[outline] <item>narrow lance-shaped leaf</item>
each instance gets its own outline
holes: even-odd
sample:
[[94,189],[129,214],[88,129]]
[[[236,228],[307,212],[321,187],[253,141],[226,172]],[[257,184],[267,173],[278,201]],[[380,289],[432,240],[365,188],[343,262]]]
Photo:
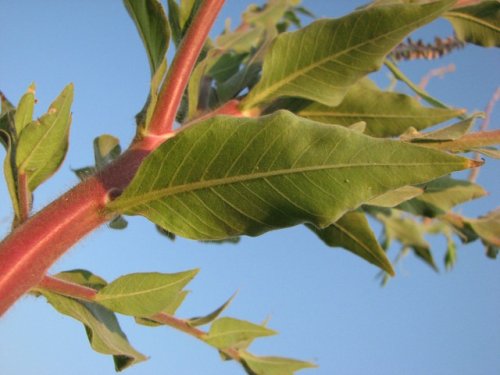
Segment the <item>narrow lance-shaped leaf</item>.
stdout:
[[307,104],[297,112],[298,115],[317,121],[348,126],[358,121],[367,122],[365,134],[380,137],[388,137],[400,135],[410,127],[420,130],[448,120],[463,114],[463,110],[455,109],[433,108],[424,107],[415,99],[406,95],[392,92],[385,92],[381,90],[369,79],[363,79],[352,86],[340,104],[334,108],[315,102]]
[[3,165],[4,172],[4,176],[12,204],[15,218],[14,221],[20,218],[20,211],[19,198],[17,192],[17,175],[15,169],[15,159],[14,161],[15,154],[13,150],[12,139],[12,135],[5,133],[6,147],[6,153]]
[[166,14],[161,3],[157,0],[124,0],[125,5],[138,30],[145,47],[149,61],[151,70],[151,76],[153,76],[165,57],[168,47],[170,36],[170,31]]
[[190,325],[195,327],[204,325],[209,323],[213,321],[218,318],[223,311],[227,308],[235,297],[237,293],[235,293],[222,305],[218,308],[212,312],[204,316],[198,317],[194,317],[189,319],[188,322]]
[[112,312],[100,305],[93,303],[80,301],[42,290],[41,292],[55,309],[62,314],[67,315],[83,323],[91,346],[94,350],[100,353],[113,355],[115,364],[115,370],[120,371],[136,363],[141,362],[147,359],[144,355],[136,351],[129,343],[126,336],[121,329],[115,316]]
[[400,204],[397,208],[414,214],[423,216],[434,217],[445,213],[457,205],[471,200],[480,198],[488,193],[480,186],[469,181],[457,180],[447,177],[443,177],[422,186],[425,190],[424,194],[407,201]]
[[141,214],[170,232],[194,239],[221,239],[245,234],[258,235],[266,231],[308,222],[323,228],[336,221],[346,212],[379,195],[402,186],[425,182],[454,171],[479,165],[468,159],[430,150],[397,141],[376,139],[342,127],[326,125],[301,118],[285,111],[280,112],[257,119],[237,118],[221,116],[202,121],[180,133],[163,144],[144,161],[130,185],[119,198],[109,203],[108,209],[117,213]]
[[384,228],[386,239],[389,243],[393,240],[397,240],[402,244],[404,248],[410,248],[414,251],[415,255],[421,259],[432,268],[436,271],[438,271],[436,264],[430,251],[430,247],[424,236],[424,230],[421,224],[407,217],[403,217],[399,215],[394,215],[389,217],[382,215],[378,215],[377,218],[384,224]]
[[474,124],[475,118],[479,117],[478,115],[474,115],[474,116],[454,124],[433,131],[422,133],[415,131],[415,128],[411,129],[406,133],[401,135],[401,139],[406,141],[419,142],[425,142],[448,141],[458,139],[468,133]]
[[183,272],[170,274],[152,273],[136,273],[123,276],[110,283],[99,291],[96,297],[96,301],[113,311],[128,315],[139,316],[149,316],[162,311],[170,305],[172,301],[177,299],[179,293],[193,278],[197,274],[198,270],[191,270]]
[[263,71],[260,82],[253,88],[242,104],[245,110],[261,103],[282,96],[292,96],[305,98],[331,106],[338,105],[351,85],[367,74],[380,68],[384,58],[409,32],[433,20],[445,11],[454,1],[445,0],[422,5],[407,4],[365,9],[338,19],[319,20],[296,32],[282,34],[278,36],[264,60]]
[[462,40],[482,46],[487,47],[500,47],[500,3],[495,0],[491,1],[482,1],[471,6],[458,8],[452,10],[445,13],[444,17],[448,19],[452,24],[458,37]]
[[500,208],[497,208],[489,213],[485,216],[477,219],[468,219],[467,221],[468,223],[486,245],[494,246],[500,249]]
[[35,86],[33,83],[29,88],[27,92],[23,95],[19,102],[18,106],[15,113],[15,124],[16,134],[19,135],[25,126],[29,124],[32,120],[34,110],[35,102]]
[[289,358],[278,357],[274,356],[256,356],[246,352],[242,352],[241,355],[247,367],[247,373],[251,375],[293,375],[298,371],[304,369],[318,367],[312,363]]
[[225,317],[214,321],[211,326],[208,335],[203,340],[207,343],[219,349],[238,348],[240,344],[246,345],[248,341],[260,337],[274,335],[277,333],[261,325],[257,325],[246,321]]
[[372,199],[365,204],[370,205],[390,208],[394,207],[403,202],[411,199],[424,193],[424,189],[418,187],[410,186],[405,186],[394,190],[390,191]]
[[307,225],[313,232],[329,246],[334,247],[341,247],[350,251],[371,263],[379,267],[390,275],[394,275],[394,270],[383,249],[378,242],[363,212],[359,211],[352,211],[347,213],[343,216],[338,221],[323,229],[319,229],[311,225]]
[[69,128],[71,121],[71,114],[70,110],[73,98],[73,85],[71,84],[64,88],[62,92],[58,97],[51,105],[47,113],[37,120],[32,122],[25,127],[19,135],[16,153],[16,163],[19,174],[26,174],[28,178],[28,185],[31,192],[39,185],[52,175],[60,166],[66,154],[68,143]]

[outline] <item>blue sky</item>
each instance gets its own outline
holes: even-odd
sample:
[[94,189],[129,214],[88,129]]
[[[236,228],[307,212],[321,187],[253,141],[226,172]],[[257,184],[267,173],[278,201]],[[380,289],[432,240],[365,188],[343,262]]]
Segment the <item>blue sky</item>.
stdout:
[[[192,292],[178,314],[185,317],[203,314],[218,306],[237,289],[239,293],[226,315],[258,322],[270,317],[269,326],[281,333],[277,336],[259,340],[251,347],[256,354],[289,356],[316,362],[321,367],[303,374],[454,374],[500,374],[500,327],[498,323],[500,307],[500,263],[487,259],[479,243],[459,247],[459,262],[452,272],[435,273],[411,256],[397,270],[397,277],[382,289],[374,278],[378,269],[345,251],[327,248],[302,226],[270,233],[257,238],[243,238],[239,245],[205,245],[181,239],[171,242],[157,234],[152,224],[141,218],[131,218],[129,228],[123,232],[100,228],[76,246],[53,267],[52,272],[84,267],[109,280],[130,272],[175,272],[199,267],[202,271],[188,287]],[[40,208],[78,182],[70,170],[93,163],[92,140],[103,133],[114,134],[126,147],[134,133],[134,115],[141,108],[148,90],[149,69],[142,45],[120,1],[0,1],[0,34],[2,38],[2,56],[0,60],[0,89],[15,103],[32,81],[36,83],[39,115],[67,83],[75,82],[75,96],[69,154],[60,171],[36,191],[35,208]],[[80,323],[56,313],[43,299],[25,297],[0,320],[0,373],[4,375],[110,374],[114,372],[111,358],[92,352]],[[243,373],[234,363],[223,363],[213,349],[171,329],[138,327],[126,316],[120,322],[133,345],[151,359],[128,370],[126,374],[218,375]],[[469,47],[437,62],[413,62],[401,64],[402,69],[416,81],[431,68],[455,63],[457,70],[444,78],[432,80],[427,90],[443,101],[472,111],[483,109],[500,81],[498,50]],[[500,194],[497,162],[490,159],[478,179],[490,193],[485,199],[459,207],[458,212],[472,216],[482,214],[498,206]],[[304,4],[320,16],[341,16],[362,2],[304,0]],[[248,1],[228,1],[214,29],[221,31],[225,17],[231,17],[235,26]],[[0,183],[0,232],[6,234],[12,217],[5,185]],[[419,33],[430,41],[435,34],[447,36],[451,31],[446,21],[440,20]],[[432,240],[436,258],[440,260],[444,254],[444,241]],[[498,128],[500,111],[497,107],[490,126]],[[389,84],[383,72],[377,76],[381,86]]]

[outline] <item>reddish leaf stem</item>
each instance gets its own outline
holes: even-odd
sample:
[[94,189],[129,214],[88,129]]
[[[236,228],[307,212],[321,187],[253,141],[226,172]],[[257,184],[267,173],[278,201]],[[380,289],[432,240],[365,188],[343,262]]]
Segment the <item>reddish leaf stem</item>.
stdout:
[[72,246],[89,233],[110,219],[104,209],[111,192],[122,191],[130,182],[144,158],[170,136],[175,114],[188,81],[189,76],[214,21],[225,0],[205,0],[197,13],[185,38],[181,44],[161,91],[150,129],[150,135],[134,141],[130,148],[117,160],[95,176],[91,177],[66,193],[17,228],[0,243],[0,316],[6,311],[25,293],[41,281],[49,268],[58,259]]
[[[76,299],[90,302],[94,302],[96,297],[97,291],[92,288],[50,276],[45,276],[42,281],[38,284],[37,289],[44,289],[48,291]],[[164,313],[158,313],[147,318],[148,319],[168,326],[185,333],[202,341],[207,335],[207,333],[197,328],[190,325],[186,320],[178,318],[172,315]],[[224,354],[237,361],[241,360],[239,353],[236,349],[230,348],[228,349],[222,350]]]
[[166,80],[159,96],[158,103],[156,107],[147,132],[153,135],[160,136],[171,132],[177,110],[197,59],[202,49],[208,34],[225,0],[205,0],[200,7],[190,27],[181,43],[167,74]]
[[25,173],[18,173],[17,189],[19,206],[19,213],[20,217],[18,219],[19,221],[16,226],[21,224],[25,222],[28,218],[31,210],[31,194],[28,187],[28,182],[27,177]]

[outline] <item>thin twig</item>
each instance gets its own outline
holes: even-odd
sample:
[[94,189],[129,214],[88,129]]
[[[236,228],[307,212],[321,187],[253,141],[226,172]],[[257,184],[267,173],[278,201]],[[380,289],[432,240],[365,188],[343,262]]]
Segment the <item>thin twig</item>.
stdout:
[[431,70],[423,76],[418,85],[419,89],[425,90],[431,79],[435,77],[443,78],[444,75],[448,73],[455,72],[456,68],[455,64],[449,64],[449,65],[441,67],[436,68]]
[[[98,291],[92,288],[71,282],[52,276],[46,275],[34,290],[42,289],[61,295],[88,302],[95,302]],[[166,313],[158,313],[146,318],[148,319],[175,329],[187,334],[202,341],[209,335],[204,331],[190,325],[185,319],[181,319]],[[236,361],[241,362],[241,358],[237,349],[231,348],[221,350],[224,354]]]
[[[500,100],[500,87],[497,88],[490,99],[486,107],[485,112],[485,116],[482,122],[480,127],[480,131],[483,132],[487,130],[489,126],[491,119],[493,110],[495,106],[496,102]],[[475,182],[479,174],[479,168],[473,168],[470,172],[468,180],[471,182]],[[477,151],[474,155],[474,159],[478,159],[480,155]]]
[[403,82],[412,90],[424,100],[430,104],[436,107],[441,108],[450,109],[450,107],[437,99],[434,98],[425,91],[412,82],[397,66],[397,65],[390,60],[386,59],[384,63],[391,72],[395,77],[397,79]]

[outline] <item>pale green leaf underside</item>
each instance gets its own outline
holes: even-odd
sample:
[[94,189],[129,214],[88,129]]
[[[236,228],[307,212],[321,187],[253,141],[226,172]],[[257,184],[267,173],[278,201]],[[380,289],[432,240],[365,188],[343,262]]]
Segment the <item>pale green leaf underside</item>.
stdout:
[[250,340],[260,337],[274,335],[277,333],[261,325],[257,325],[247,321],[224,317],[214,321],[211,326],[208,335],[203,340],[207,343],[219,349],[225,349],[238,347],[239,344],[244,344]]
[[275,41],[264,60],[262,76],[260,81],[251,91],[242,104],[244,108],[251,108],[262,102],[268,101],[283,96],[291,96],[305,98],[331,106],[338,105],[350,86],[367,74],[380,68],[384,58],[409,32],[433,20],[448,8],[452,1],[446,0],[423,5],[407,4],[365,9],[338,19],[319,20],[296,32],[281,34]]
[[497,1],[483,1],[478,4],[466,7],[455,9],[446,13],[445,16],[452,24],[458,37],[462,40],[486,47],[500,47],[500,3]]
[[15,126],[16,134],[19,135],[25,126],[31,122],[33,115],[35,103],[35,86],[33,83],[29,88],[27,92],[23,95],[18,104],[15,114]]
[[192,279],[197,274],[198,270],[193,270],[172,274],[152,273],[136,273],[123,276],[112,282],[100,290],[96,296],[96,301],[113,311],[128,315],[139,316],[148,316],[165,310],[173,301],[178,299],[178,294]]
[[19,136],[16,155],[16,162],[19,173],[25,173],[28,177],[29,190],[32,191],[39,185],[52,175],[60,166],[65,156],[68,145],[68,140],[69,128],[71,121],[71,106],[73,98],[73,84],[68,84],[55,101],[51,105],[47,113],[37,120],[32,122],[25,126]]
[[313,368],[318,367],[312,363],[288,358],[269,356],[256,356],[246,352],[242,352],[241,355],[247,365],[255,375],[292,375],[302,369]]
[[365,215],[362,211],[350,211],[343,216],[338,221],[323,229],[318,229],[312,226],[307,226],[320,238],[329,246],[344,248],[359,256],[390,274],[394,276],[394,270],[383,249],[378,242],[373,232],[370,227]]
[[115,316],[112,312],[97,304],[78,301],[74,299],[52,293],[44,290],[42,293],[56,310],[77,320],[84,324],[91,345],[94,350],[100,353],[113,355],[115,363],[116,370],[120,371],[131,365],[145,360],[148,358],[136,351],[129,343],[126,336],[121,329]]
[[424,189],[418,187],[410,186],[406,186],[390,191],[379,196],[365,203],[368,205],[390,208],[394,207],[403,202],[413,198],[420,195],[424,192]]
[[380,137],[388,137],[400,135],[411,127],[418,130],[422,130],[433,125],[440,123],[461,115],[464,111],[439,108],[430,108],[422,106],[417,100],[406,95],[392,92],[385,92],[379,89],[374,83],[367,79],[363,79],[352,86],[340,104],[334,108],[318,103],[312,103],[306,106],[298,112],[299,115],[317,121],[348,126],[359,121],[366,122],[365,134]]
[[470,167],[471,160],[396,141],[372,138],[340,126],[326,125],[302,118],[285,111],[279,111],[272,115],[256,119],[217,117],[203,121],[189,128],[163,144],[144,161],[132,182],[120,197],[108,205],[109,209],[119,213],[143,215],[170,232],[194,239],[222,239],[244,234],[257,235],[267,231],[307,222],[324,227],[336,221],[346,212],[379,195],[402,186],[425,182],[454,171]]

